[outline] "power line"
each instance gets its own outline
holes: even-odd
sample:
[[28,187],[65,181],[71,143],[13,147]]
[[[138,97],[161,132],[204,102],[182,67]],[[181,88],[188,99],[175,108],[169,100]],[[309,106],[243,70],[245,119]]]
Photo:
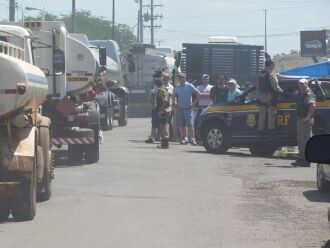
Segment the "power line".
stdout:
[[[189,37],[189,38],[198,39],[204,38],[208,36],[208,34],[186,33],[188,32],[186,32],[177,30],[173,30],[164,28],[161,30],[172,32],[179,34],[184,34],[184,35],[188,34],[190,35],[194,35],[193,37]],[[288,32],[276,33],[268,34],[267,37],[276,37],[295,36],[299,36],[300,34],[300,32],[296,31],[292,32]],[[264,34],[256,34],[252,35],[232,35],[238,38],[263,38],[264,36]],[[314,31],[312,30],[317,30],[330,28],[330,26],[325,26],[325,27],[309,29],[309,30]]]

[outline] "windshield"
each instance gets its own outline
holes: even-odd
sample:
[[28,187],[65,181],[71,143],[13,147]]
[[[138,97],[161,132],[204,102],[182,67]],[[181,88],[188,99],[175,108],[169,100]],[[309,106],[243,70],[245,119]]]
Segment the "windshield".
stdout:
[[32,64],[35,64],[34,55],[32,44],[32,41],[29,37],[26,42],[27,42],[26,49],[27,49],[26,56],[27,56],[26,61],[27,61]]

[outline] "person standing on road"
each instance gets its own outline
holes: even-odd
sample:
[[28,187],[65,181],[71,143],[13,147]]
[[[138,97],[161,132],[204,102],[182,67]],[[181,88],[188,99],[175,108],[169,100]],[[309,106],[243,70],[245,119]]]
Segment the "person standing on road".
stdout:
[[228,93],[229,90],[228,89],[226,86],[226,80],[224,75],[219,75],[217,82],[217,85],[210,90],[210,96],[212,103],[225,102],[227,101]]
[[227,100],[228,103],[234,103],[236,102],[236,98],[240,96],[242,93],[242,91],[238,89],[238,85],[235,79],[230,79],[227,84],[229,90]]
[[297,136],[299,155],[298,159],[291,164],[294,166],[309,167],[310,165],[305,159],[305,149],[307,142],[312,135],[312,129],[314,122],[314,118],[313,118],[315,110],[316,104],[316,99],[315,95],[312,91],[308,86],[308,79],[300,79],[298,82],[299,92],[297,100],[296,108],[297,122]]
[[160,124],[160,131],[161,143],[159,147],[158,145],[158,148],[167,149],[169,148],[169,119],[171,112],[170,99],[170,95],[163,83],[162,79],[155,79],[155,84],[158,90],[157,89],[156,102],[156,109],[159,116]]
[[[274,135],[275,126],[276,108],[278,94],[284,92],[281,88],[278,83],[277,75],[273,71],[275,67],[275,63],[271,60],[267,60],[265,63],[265,69],[260,72],[258,78],[256,85],[257,92],[260,94],[260,107],[259,116],[258,129],[262,137],[264,135],[266,128],[270,135]],[[268,120],[267,127],[266,127],[266,120]]]
[[[176,87],[174,91],[173,100],[173,106],[177,106],[177,115],[179,126],[180,140],[180,144],[188,144],[187,133],[187,127],[191,138],[191,145],[197,145],[195,138],[194,128],[192,114],[192,107],[196,105],[199,99],[199,91],[191,84],[186,81],[186,75],[183,73],[179,73],[178,77],[179,83]],[[192,97],[195,93],[196,97],[193,103],[192,101]]]
[[151,129],[151,133],[148,139],[144,141],[147,143],[154,143],[159,137],[159,131],[160,125],[159,120],[159,116],[156,110],[156,97],[158,89],[155,84],[155,80],[160,78],[162,76],[155,73],[151,82],[150,89],[149,98],[148,96],[149,104],[150,102],[152,108],[151,115],[151,122],[152,126]]
[[169,117],[169,124],[170,128],[169,139],[172,139],[173,137],[173,129],[172,124],[173,114],[172,103],[173,99],[174,87],[171,82],[171,79],[168,73],[163,73],[162,76],[163,83],[166,89],[169,94],[169,104],[171,107],[171,111]]

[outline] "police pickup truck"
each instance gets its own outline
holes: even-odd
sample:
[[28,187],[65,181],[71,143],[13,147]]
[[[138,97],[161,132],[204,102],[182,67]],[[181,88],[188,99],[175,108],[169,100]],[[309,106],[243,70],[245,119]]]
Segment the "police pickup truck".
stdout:
[[[275,134],[270,137],[265,136],[261,137],[258,131],[259,97],[255,87],[250,88],[240,96],[235,104],[223,103],[216,103],[211,105],[203,111],[197,120],[196,127],[196,135],[198,140],[202,142],[206,150],[211,153],[223,153],[232,147],[248,147],[252,155],[259,156],[270,156],[279,148],[283,146],[297,146],[296,123],[296,113],[295,108],[298,89],[298,80],[301,78],[279,78],[279,83],[284,92],[278,98],[277,106],[276,127]],[[313,130],[313,134],[330,133],[330,80],[323,80],[309,79],[309,86],[313,91],[317,98],[317,107],[315,113],[315,120]]]

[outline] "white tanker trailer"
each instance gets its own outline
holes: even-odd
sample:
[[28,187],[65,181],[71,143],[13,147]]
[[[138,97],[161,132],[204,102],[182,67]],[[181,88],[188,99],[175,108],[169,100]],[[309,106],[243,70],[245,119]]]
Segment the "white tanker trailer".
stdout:
[[13,26],[0,25],[0,138],[0,219],[4,220],[8,217],[10,213],[16,218],[22,220],[30,220],[34,218],[36,211],[36,203],[37,197],[41,200],[48,200],[51,195],[51,181],[53,177],[53,169],[50,146],[50,134],[49,129],[51,122],[48,118],[41,116],[39,108],[45,100],[48,92],[48,83],[43,71],[32,64],[33,58],[31,43],[31,36],[24,28]]
[[[49,87],[47,99],[43,106],[43,113],[52,120],[52,143],[56,148],[67,147],[68,151],[68,156],[71,161],[81,163],[83,158],[88,163],[96,163],[99,159],[99,145],[102,138],[102,133],[100,129],[100,120],[99,105],[96,99],[96,93],[94,89],[97,69],[97,64],[91,51],[85,44],[69,36],[67,31],[63,22],[25,22],[24,27],[30,29],[33,34],[35,47],[34,52],[36,60],[36,65],[48,72],[47,76]],[[57,75],[56,63],[58,55],[61,57],[61,50],[65,57],[65,75]]]

